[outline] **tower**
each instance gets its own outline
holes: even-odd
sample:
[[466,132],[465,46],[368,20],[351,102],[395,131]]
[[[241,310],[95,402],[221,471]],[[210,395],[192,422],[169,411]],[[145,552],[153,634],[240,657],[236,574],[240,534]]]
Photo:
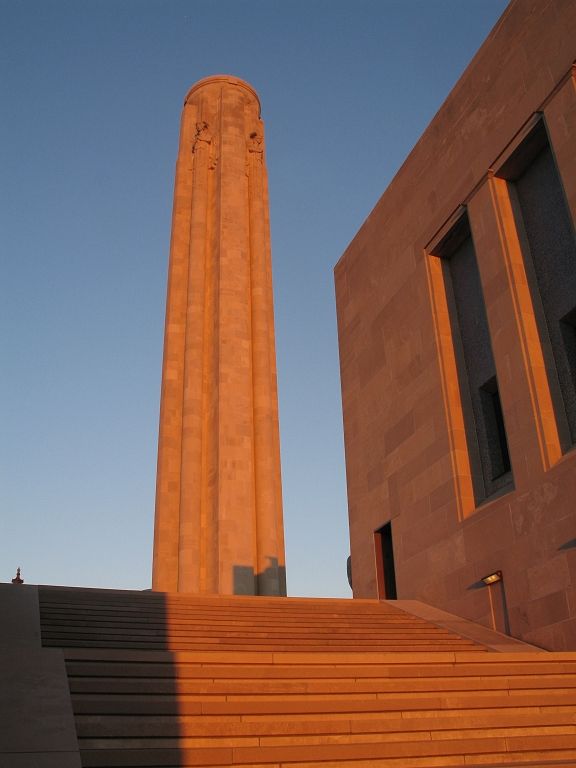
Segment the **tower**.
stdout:
[[154,590],[220,594],[285,595],[284,553],[267,181],[264,153],[264,136],[258,96],[246,81],[219,74],[197,82],[186,96],[182,117],[176,175],[167,298],[160,418],[153,570]]

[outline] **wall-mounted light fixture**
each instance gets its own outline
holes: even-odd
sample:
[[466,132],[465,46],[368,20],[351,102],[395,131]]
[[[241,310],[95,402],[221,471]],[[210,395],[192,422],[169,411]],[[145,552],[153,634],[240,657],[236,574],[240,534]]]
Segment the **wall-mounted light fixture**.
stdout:
[[503,574],[501,570],[497,570],[481,578],[480,582],[489,587],[498,586],[486,590],[489,602],[492,619],[492,625],[494,630],[510,635],[510,625],[504,585]]
[[502,571],[498,570],[486,576],[481,578],[481,581],[486,585],[490,585],[502,581]]

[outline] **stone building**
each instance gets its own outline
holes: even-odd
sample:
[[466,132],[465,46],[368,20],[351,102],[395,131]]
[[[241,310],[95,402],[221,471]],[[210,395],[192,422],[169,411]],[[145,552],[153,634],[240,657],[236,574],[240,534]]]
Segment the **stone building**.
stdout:
[[[576,5],[570,0],[513,0],[335,267],[344,419],[354,596],[417,599],[549,649],[576,648],[576,238]],[[493,574],[492,585],[481,581]]]

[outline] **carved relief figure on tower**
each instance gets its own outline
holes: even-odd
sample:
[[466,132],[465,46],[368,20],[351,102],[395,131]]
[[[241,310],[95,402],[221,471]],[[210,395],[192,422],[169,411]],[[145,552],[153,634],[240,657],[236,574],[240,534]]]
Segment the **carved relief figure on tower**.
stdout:
[[198,148],[205,147],[209,150],[208,168],[212,170],[216,167],[217,161],[217,156],[214,147],[212,132],[210,131],[209,124],[203,120],[196,123],[196,133],[193,140],[192,147],[192,154],[195,154]]
[[264,139],[262,134],[257,131],[252,131],[249,136],[249,140],[248,149],[250,153],[255,153],[259,155],[261,160],[264,149]]
[[208,123],[204,121],[200,121],[196,123],[196,134],[194,140],[192,151],[195,152],[197,144],[200,142],[204,142],[211,145],[212,139],[212,135],[209,129]]

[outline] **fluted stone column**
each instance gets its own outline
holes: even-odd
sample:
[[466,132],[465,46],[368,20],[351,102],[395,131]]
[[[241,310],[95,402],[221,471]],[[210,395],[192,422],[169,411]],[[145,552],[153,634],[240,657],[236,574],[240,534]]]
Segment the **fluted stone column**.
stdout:
[[282,512],[267,181],[264,153],[264,136],[258,96],[247,83],[229,76],[214,76],[198,82],[187,95],[183,111],[176,176],[167,302],[159,441],[153,575],[153,589],[200,593],[285,595],[285,568]]

